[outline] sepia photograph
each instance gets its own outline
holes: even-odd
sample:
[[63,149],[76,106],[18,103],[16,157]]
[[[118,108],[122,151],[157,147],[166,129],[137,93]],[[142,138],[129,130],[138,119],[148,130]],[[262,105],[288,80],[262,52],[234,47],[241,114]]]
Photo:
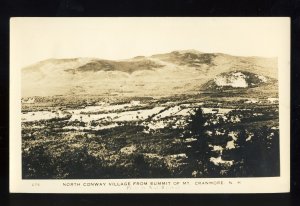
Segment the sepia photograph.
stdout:
[[[15,104],[12,120],[17,127],[12,128],[10,140],[12,152],[11,159],[17,160],[11,167],[13,175],[19,181],[50,181],[68,181],[59,186],[86,186],[88,180],[119,180],[113,186],[126,186],[122,193],[132,186],[131,191],[149,192],[160,186],[159,192],[165,188],[181,193],[180,186],[170,186],[177,180],[192,181],[193,187],[203,184],[207,186],[219,184],[226,185],[214,191],[227,191],[226,179],[230,180],[227,184],[241,184],[246,179],[243,187],[249,187],[248,182],[258,183],[261,178],[273,183],[264,192],[273,187],[288,191],[289,181],[289,103],[289,39],[289,22],[287,18],[20,18],[12,18],[11,23],[11,89],[15,92],[11,98],[11,103]],[[272,178],[278,178],[277,188]],[[192,192],[203,193],[202,188]],[[232,188],[235,193],[242,190]],[[184,190],[190,191],[186,185]]]

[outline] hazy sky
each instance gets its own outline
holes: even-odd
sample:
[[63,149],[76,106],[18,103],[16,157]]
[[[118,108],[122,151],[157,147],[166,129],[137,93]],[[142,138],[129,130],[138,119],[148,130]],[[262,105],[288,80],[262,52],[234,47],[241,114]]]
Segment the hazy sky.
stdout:
[[139,55],[149,55],[185,49],[195,49],[204,52],[220,52],[234,55],[247,56],[257,56],[276,57],[281,50],[287,45],[287,37],[289,33],[289,18],[13,18],[11,21],[11,55],[19,62],[13,62],[19,66],[23,67],[45,59],[54,58],[94,57],[106,59],[124,59],[133,57]]

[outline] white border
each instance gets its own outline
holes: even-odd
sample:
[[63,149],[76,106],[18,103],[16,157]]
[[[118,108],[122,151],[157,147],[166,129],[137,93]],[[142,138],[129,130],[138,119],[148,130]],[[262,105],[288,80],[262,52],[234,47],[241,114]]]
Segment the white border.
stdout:
[[[279,87],[279,103],[280,147],[280,177],[258,178],[207,178],[177,179],[125,179],[117,180],[113,179],[105,180],[22,180],[21,175],[21,114],[21,89],[20,85],[21,79],[20,69],[16,67],[18,59],[15,54],[18,48],[18,42],[15,41],[15,36],[20,35],[16,30],[19,20],[29,19],[33,18],[12,18],[10,22],[10,131],[10,192],[15,193],[269,193],[290,192],[290,19],[285,17],[275,18],[264,18],[260,17],[259,20],[264,21],[279,21],[282,25],[281,29],[276,32],[280,32],[278,41],[284,41],[284,46],[279,53],[278,59]],[[226,18],[227,20],[234,19],[242,22],[246,20],[259,18]],[[106,186],[87,186],[88,183],[106,183]],[[162,182],[170,182],[162,186],[150,185],[151,183]],[[147,186],[134,185],[137,182],[147,182]],[[217,180],[216,184],[198,184],[201,182],[212,182]],[[62,21],[70,18],[55,18],[56,21]],[[72,186],[63,186],[69,183],[77,183]],[[74,22],[83,18],[72,18]],[[34,18],[41,21],[48,18]],[[126,182],[130,182],[129,185],[119,185]],[[88,22],[90,18],[84,18]],[[190,18],[184,18],[188,22]],[[117,184],[109,186],[109,183]],[[106,18],[108,22],[111,18]],[[202,18],[198,18],[200,22]],[[213,20],[217,18],[209,18]]]

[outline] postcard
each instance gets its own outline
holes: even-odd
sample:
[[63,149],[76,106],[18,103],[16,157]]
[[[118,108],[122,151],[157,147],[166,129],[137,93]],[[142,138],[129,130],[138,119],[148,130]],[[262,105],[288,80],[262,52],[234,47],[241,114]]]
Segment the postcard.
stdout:
[[286,17],[223,18],[219,17],[154,17],[56,18],[19,17],[10,19],[10,192],[15,193],[269,193],[290,192],[290,19]]

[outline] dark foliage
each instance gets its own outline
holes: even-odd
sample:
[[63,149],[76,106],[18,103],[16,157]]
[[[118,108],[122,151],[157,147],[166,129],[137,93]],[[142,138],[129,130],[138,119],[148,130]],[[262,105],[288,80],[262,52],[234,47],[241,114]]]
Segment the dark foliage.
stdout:
[[[62,131],[63,125],[74,125],[79,126],[84,123],[80,121],[68,122],[62,122],[65,120],[42,121],[34,125],[43,124],[47,126],[44,130],[40,130],[28,127],[22,130],[22,173],[24,179],[80,179],[131,178],[159,178],[216,177],[257,177],[280,176],[279,155],[279,129],[274,129],[272,119],[268,117],[272,110],[265,110],[262,117],[253,117],[249,110],[234,110],[226,115],[227,120],[213,114],[205,114],[200,107],[189,117],[187,127],[180,129],[164,128],[148,134],[143,133],[145,127],[124,122],[117,128],[95,131]],[[232,124],[226,121],[233,116],[239,116],[242,122]],[[134,149],[131,151],[121,151],[125,147]],[[217,120],[217,124],[207,124],[213,120]],[[237,134],[235,139],[229,134],[233,132]],[[265,125],[260,122],[271,120]],[[175,137],[182,137],[174,143]],[[233,144],[228,148],[228,142]],[[90,123],[97,125],[96,121]],[[214,162],[217,158],[220,162]]]

